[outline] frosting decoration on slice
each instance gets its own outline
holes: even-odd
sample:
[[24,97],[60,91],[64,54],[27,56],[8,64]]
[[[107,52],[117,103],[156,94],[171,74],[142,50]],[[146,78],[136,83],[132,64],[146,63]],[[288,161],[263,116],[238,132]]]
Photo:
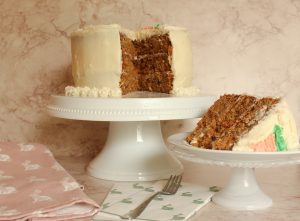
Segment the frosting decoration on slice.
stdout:
[[287,149],[286,143],[283,136],[283,128],[277,124],[274,127],[275,143],[276,143],[277,151],[286,151]]

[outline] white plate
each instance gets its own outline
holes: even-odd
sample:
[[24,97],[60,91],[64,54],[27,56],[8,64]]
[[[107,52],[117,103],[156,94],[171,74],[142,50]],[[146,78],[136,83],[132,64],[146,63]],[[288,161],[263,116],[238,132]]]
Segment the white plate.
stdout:
[[189,133],[181,133],[170,136],[167,141],[171,144],[169,148],[179,157],[195,162],[211,164],[218,165],[224,165],[234,167],[243,167],[248,168],[265,167],[278,166],[290,164],[300,163],[300,151],[273,152],[245,152],[231,151],[213,150],[194,147],[186,142],[185,139]]

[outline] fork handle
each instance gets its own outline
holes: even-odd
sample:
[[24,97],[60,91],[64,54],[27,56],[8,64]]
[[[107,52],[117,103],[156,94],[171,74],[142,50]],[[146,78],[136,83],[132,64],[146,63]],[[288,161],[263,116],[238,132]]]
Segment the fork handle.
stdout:
[[160,192],[157,192],[151,196],[143,202],[137,207],[135,209],[131,210],[127,213],[124,215],[120,217],[123,219],[134,219],[138,217],[144,210],[147,206],[156,196],[160,194]]

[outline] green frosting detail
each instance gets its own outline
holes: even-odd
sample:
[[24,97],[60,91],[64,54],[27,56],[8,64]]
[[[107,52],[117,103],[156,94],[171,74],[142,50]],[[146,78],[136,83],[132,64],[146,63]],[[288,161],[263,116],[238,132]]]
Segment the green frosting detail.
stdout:
[[273,131],[275,136],[275,141],[277,149],[277,151],[286,151],[286,143],[283,137],[282,132],[282,127],[280,127],[280,126],[276,124]]

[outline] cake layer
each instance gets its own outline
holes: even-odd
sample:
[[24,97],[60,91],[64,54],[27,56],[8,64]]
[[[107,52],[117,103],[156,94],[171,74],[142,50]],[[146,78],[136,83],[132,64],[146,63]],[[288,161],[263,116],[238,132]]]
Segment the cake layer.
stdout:
[[134,63],[140,74],[146,74],[150,72],[172,72],[171,67],[171,65],[169,59],[169,55],[168,55],[164,53],[160,53],[158,54],[153,54],[145,56],[138,56]]
[[170,94],[172,92],[174,75],[173,75],[171,67],[172,53],[172,47],[170,39],[168,34],[157,34],[141,40],[135,40],[133,43],[136,50],[137,56],[134,62],[136,68],[137,68],[139,76],[139,90],[144,91],[157,92],[166,93]]
[[140,75],[139,78],[140,79],[139,83],[140,89],[141,91],[145,91],[156,92],[165,93],[169,94],[171,92],[172,88],[173,76],[171,73],[165,72],[155,72],[144,75]]
[[170,55],[172,54],[172,46],[171,41],[169,37],[169,34],[163,34],[161,35],[157,34],[141,40],[137,40],[133,41],[133,43],[137,51],[137,54],[140,55],[146,55],[153,54],[166,53]]

